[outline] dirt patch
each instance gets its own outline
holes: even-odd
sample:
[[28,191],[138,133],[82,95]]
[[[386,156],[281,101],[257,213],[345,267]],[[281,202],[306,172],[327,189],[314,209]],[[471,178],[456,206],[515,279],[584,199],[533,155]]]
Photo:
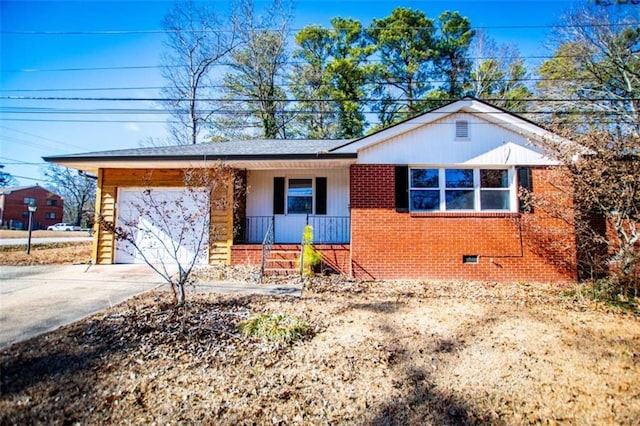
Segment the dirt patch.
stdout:
[[[166,292],[149,293],[98,315],[0,352],[2,387],[0,423],[91,423],[340,424],[522,424],[556,422],[571,424],[637,424],[640,414],[640,321],[636,315],[613,312],[570,301],[546,287],[474,283],[432,283],[410,282],[363,283],[333,281],[310,283],[302,298],[255,296],[234,297],[211,294],[189,294],[187,309],[175,311]],[[316,332],[312,338],[289,345],[279,345],[240,337],[236,323],[262,312],[285,312],[307,320]]]

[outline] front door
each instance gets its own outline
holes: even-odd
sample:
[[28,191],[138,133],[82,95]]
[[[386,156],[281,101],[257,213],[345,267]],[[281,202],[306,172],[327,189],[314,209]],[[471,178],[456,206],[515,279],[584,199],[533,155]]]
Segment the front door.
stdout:
[[313,214],[313,201],[314,187],[312,178],[289,178],[280,181],[283,188],[278,190],[282,195],[274,202],[279,204],[280,212],[276,211],[274,226],[274,238],[276,243],[300,243],[302,238],[302,233],[307,220],[308,215]]
[[275,243],[290,244],[300,244],[302,239],[302,235],[306,222],[306,215],[299,215],[294,214],[290,215],[276,215],[274,223],[274,237]]

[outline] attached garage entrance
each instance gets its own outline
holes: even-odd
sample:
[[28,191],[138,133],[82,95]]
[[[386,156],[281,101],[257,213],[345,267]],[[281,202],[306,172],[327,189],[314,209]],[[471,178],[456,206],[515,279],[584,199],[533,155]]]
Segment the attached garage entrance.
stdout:
[[209,213],[210,209],[209,192],[204,189],[182,188],[128,188],[119,190],[118,197],[116,226],[121,228],[130,236],[130,240],[120,240],[116,242],[115,263],[156,263],[175,264],[176,260],[183,264],[189,264],[195,256],[197,264],[208,264],[209,224]]

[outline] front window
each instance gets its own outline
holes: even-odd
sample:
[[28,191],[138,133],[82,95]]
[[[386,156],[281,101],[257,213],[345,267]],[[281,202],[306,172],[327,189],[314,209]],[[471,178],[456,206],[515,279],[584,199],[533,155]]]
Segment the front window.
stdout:
[[513,187],[512,183],[512,169],[491,169],[453,168],[449,169],[429,168],[412,168],[410,172],[410,206],[412,211],[510,211]]
[[23,201],[24,204],[27,205],[36,205],[36,201],[35,198],[27,197],[25,197]]
[[509,171],[500,169],[491,170],[480,170],[480,197],[481,205],[483,210],[510,210]]
[[474,197],[474,169],[445,169],[445,176],[446,185],[445,196],[445,210],[474,210],[475,206]]
[[312,212],[313,194],[312,179],[289,179],[287,194],[287,212],[290,214],[311,214]]
[[439,169],[412,169],[410,175],[410,188],[411,209],[419,211],[428,211],[439,210],[440,206]]
[[56,219],[56,215],[55,212],[48,212],[46,213],[45,214],[45,218],[48,219]]
[[57,206],[57,200],[55,199],[47,199],[46,201],[46,205],[49,206]]

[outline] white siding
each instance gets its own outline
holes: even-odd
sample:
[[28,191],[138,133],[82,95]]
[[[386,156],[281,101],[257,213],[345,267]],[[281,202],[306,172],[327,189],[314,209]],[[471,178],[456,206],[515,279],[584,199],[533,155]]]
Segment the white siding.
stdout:
[[[349,168],[330,169],[300,169],[276,171],[272,170],[248,170],[247,175],[247,206],[246,213],[247,217],[273,216],[273,177],[284,177],[288,180],[302,178],[313,179],[314,201],[313,215],[315,212],[315,177],[327,177],[327,214],[310,219],[310,224],[316,227],[314,241],[346,242],[349,238],[349,232],[348,219],[338,219],[337,216],[344,217],[349,217]],[[307,220],[307,214],[286,214],[275,216],[275,243],[300,243],[303,230]],[[258,242],[262,240],[265,228],[259,224],[255,230],[251,230],[247,236],[250,242]]]
[[283,170],[279,171],[269,170],[248,170],[247,175],[247,203],[246,216],[271,216],[273,212],[273,177],[298,178],[304,178],[327,177],[327,216],[349,216],[349,171],[347,167],[343,169],[333,169]]
[[[529,143],[524,136],[483,119],[480,115],[465,113],[457,113],[436,121],[361,150],[358,155],[358,164],[418,164],[441,165],[463,164],[470,165],[549,165],[555,163],[544,157],[540,151]],[[455,140],[456,120],[467,120],[469,124],[469,138],[464,140]]]

